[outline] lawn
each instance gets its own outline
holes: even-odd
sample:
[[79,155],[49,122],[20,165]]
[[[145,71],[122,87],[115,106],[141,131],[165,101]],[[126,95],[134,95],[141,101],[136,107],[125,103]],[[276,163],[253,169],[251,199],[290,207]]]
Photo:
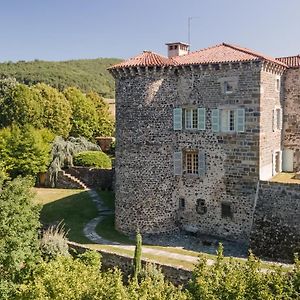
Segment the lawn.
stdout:
[[[97,225],[96,230],[97,233],[104,238],[111,241],[123,243],[128,244],[134,244],[134,241],[130,240],[127,236],[119,232],[115,229],[115,218],[114,214],[108,216],[101,222]],[[107,207],[114,211],[115,207],[114,200],[114,193],[111,192],[98,190],[99,191],[97,191],[104,203],[106,207]]]
[[69,240],[80,243],[90,243],[90,241],[84,237],[83,232],[84,225],[97,216],[97,209],[95,204],[91,200],[87,192],[86,191],[69,189],[57,189],[35,188],[36,196],[35,198],[36,202],[42,205],[41,216],[41,223],[47,225],[62,222],[65,224],[65,229],[69,232],[67,236]]

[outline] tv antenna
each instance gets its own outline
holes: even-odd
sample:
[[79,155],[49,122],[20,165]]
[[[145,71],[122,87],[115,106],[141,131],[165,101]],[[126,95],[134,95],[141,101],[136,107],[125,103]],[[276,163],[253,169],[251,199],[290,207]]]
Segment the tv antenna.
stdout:
[[196,17],[198,16],[194,17],[188,17],[188,38],[189,50],[190,52],[191,46],[191,23],[192,19],[200,19],[200,17]]

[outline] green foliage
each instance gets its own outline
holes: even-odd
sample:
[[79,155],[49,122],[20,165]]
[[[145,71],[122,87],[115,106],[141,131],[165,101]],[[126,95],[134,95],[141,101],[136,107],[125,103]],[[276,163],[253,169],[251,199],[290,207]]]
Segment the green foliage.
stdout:
[[35,272],[32,281],[22,286],[20,290],[20,299],[45,300],[57,300],[66,299],[70,300],[81,299],[99,300],[103,299],[120,299],[118,300],[128,299],[126,296],[126,289],[123,284],[121,272],[117,270],[104,273],[99,272],[99,263],[94,263],[101,258],[96,253],[92,259],[91,254],[85,254],[77,259],[69,257],[59,257],[55,260],[41,263],[39,267]]
[[80,88],[83,92],[88,92],[93,90],[105,97],[110,98],[114,98],[114,80],[107,70],[108,67],[121,61],[120,59],[108,58],[101,58],[97,59],[74,60],[61,62],[33,61],[29,62],[5,63],[0,63],[0,77],[15,77],[17,81],[28,85],[32,85],[41,82],[43,82],[62,91],[64,89],[70,86],[74,86]]
[[137,231],[136,234],[136,243],[134,255],[133,266],[133,275],[136,280],[139,276],[142,268],[141,262],[142,248],[142,237],[139,231]]
[[63,167],[69,167],[73,166],[73,156],[80,152],[88,150],[98,151],[101,150],[99,146],[90,142],[83,137],[70,137],[66,140],[61,137],[56,137],[53,143],[52,148],[52,154],[51,163],[49,168],[50,180],[51,187],[55,187],[56,182],[58,173]]
[[42,115],[41,104],[36,98],[36,96],[29,87],[23,84],[15,84],[5,88],[1,93],[2,95],[0,105],[0,126],[3,127],[9,126],[13,123],[20,125],[30,124],[36,127],[41,127],[41,119]]
[[103,152],[99,151],[83,151],[85,152],[80,152],[75,155],[74,158],[74,164],[77,166],[95,167],[100,168],[106,168],[108,169],[112,167],[112,163],[110,157]]
[[35,175],[41,172],[46,172],[50,159],[50,146],[54,136],[46,129],[35,129],[31,126],[27,125],[21,128],[14,126],[6,128],[0,130],[0,159],[5,165],[8,172],[13,178],[19,175]]
[[43,233],[40,243],[40,247],[42,255],[45,260],[50,260],[55,258],[59,256],[60,255],[67,256],[69,255],[67,242],[66,233],[63,226],[62,226],[60,222],[57,226],[51,226],[46,230]]
[[40,103],[42,111],[42,118],[41,122],[43,127],[47,128],[51,131],[56,135],[60,135],[66,137],[68,136],[71,128],[71,124],[70,122],[72,111],[69,103],[63,94],[56,89],[42,83],[36,85],[31,88],[32,91],[35,95],[36,102]]
[[128,285],[128,299],[135,300],[145,299],[162,300],[183,300],[190,299],[189,294],[185,291],[182,290],[182,287],[176,287],[171,283],[165,280],[164,276],[160,270],[155,265],[151,264],[147,264],[145,268],[142,271],[140,276],[139,281],[135,278],[131,279]]
[[38,242],[38,228],[40,227],[39,218],[39,207],[33,205],[32,201],[34,194],[31,192],[32,182],[27,179],[18,178],[6,184],[0,194],[0,299],[15,299],[9,295],[13,289],[15,284],[27,278],[32,268],[35,264],[39,257]]
[[76,137],[81,136],[85,137],[90,140],[91,140],[94,134],[95,129],[97,125],[97,115],[96,108],[94,104],[91,99],[86,97],[79,89],[72,87],[65,89],[64,94],[66,98],[69,102],[71,106],[72,113],[71,124],[71,128],[70,135]]
[[212,265],[208,264],[205,258],[200,256],[198,264],[194,271],[193,278],[188,287],[193,299],[246,299],[258,299],[298,299],[300,296],[300,288],[298,280],[299,278],[299,271],[296,266],[292,273],[284,272],[281,267],[275,267],[271,270],[263,270],[260,262],[250,253],[248,260],[244,263],[232,259],[228,261],[224,260],[223,251],[223,247],[220,246],[218,252],[218,258],[216,263]]
[[115,123],[109,111],[109,106],[98,94],[94,92],[89,92],[86,96],[94,105],[96,109],[97,119],[96,127],[94,129],[94,136],[112,136],[114,135]]

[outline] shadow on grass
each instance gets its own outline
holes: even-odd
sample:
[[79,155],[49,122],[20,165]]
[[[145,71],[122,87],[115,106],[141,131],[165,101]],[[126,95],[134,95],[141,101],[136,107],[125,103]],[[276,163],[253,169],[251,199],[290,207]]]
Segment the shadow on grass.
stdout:
[[91,199],[87,191],[83,191],[73,195],[67,196],[62,198],[46,204],[42,207],[40,219],[42,224],[46,226],[49,225],[56,224],[62,221],[65,225],[65,229],[68,233],[67,237],[71,241],[82,243],[92,243],[84,236],[83,231],[84,226],[92,219],[98,216],[97,208],[95,204]]

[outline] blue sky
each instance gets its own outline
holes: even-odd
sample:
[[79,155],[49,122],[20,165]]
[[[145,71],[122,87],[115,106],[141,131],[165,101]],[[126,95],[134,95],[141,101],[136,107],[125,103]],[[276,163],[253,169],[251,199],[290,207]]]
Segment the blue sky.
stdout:
[[300,0],[167,0],[39,0],[0,0],[0,61],[9,61],[41,59],[46,60],[61,60],[81,58],[114,57],[126,58],[134,56],[144,50],[151,50],[166,55],[165,43],[175,41],[188,41],[188,17],[194,17],[191,21],[191,49],[195,50],[223,42],[227,42],[250,48],[272,56],[284,56],[300,54]]

